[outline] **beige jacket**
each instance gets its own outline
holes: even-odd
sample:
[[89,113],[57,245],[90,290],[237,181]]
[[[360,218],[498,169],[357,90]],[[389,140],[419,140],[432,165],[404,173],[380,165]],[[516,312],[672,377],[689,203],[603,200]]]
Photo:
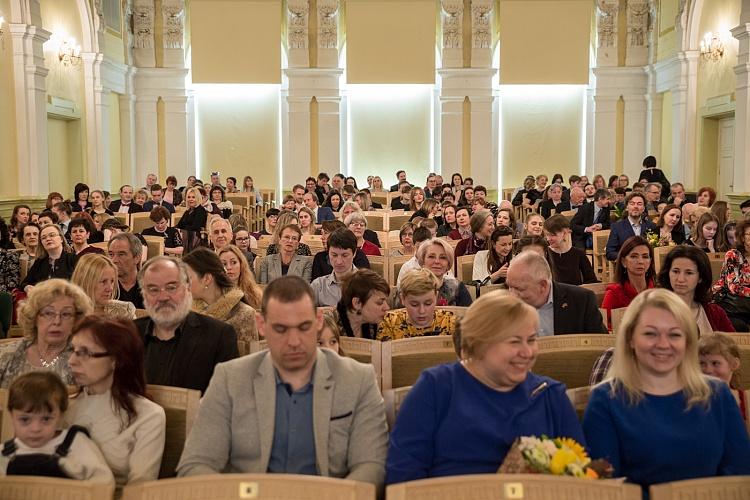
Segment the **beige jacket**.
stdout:
[[[178,476],[224,473],[263,473],[267,471],[274,437],[276,383],[274,369],[269,350],[260,352],[217,365],[209,386],[202,400],[199,412],[184,449],[178,468]],[[372,367],[338,355],[328,349],[318,349],[313,382],[313,421],[317,468],[320,475],[369,482],[380,488],[383,483],[388,440],[384,403],[377,386]]]

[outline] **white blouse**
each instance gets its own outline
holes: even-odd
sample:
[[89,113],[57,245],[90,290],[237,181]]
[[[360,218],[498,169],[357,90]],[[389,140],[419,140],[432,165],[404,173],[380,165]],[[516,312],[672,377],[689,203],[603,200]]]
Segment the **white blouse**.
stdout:
[[166,419],[164,409],[155,403],[143,397],[136,397],[133,402],[138,416],[125,429],[126,415],[124,411],[115,412],[110,391],[100,395],[89,395],[84,391],[72,400],[66,416],[67,423],[85,426],[89,431],[92,439],[99,447],[114,475],[117,489],[129,483],[154,480],[158,478],[165,441]]

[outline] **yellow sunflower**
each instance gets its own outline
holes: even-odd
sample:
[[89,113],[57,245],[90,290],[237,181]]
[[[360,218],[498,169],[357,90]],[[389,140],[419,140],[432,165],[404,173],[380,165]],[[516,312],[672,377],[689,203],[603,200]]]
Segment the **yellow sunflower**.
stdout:
[[568,465],[575,463],[578,458],[574,452],[566,448],[560,448],[553,456],[550,463],[550,473],[557,475],[564,475]]
[[571,438],[558,438],[559,444],[571,450],[578,458],[582,465],[586,465],[591,461],[585,450],[578,442]]

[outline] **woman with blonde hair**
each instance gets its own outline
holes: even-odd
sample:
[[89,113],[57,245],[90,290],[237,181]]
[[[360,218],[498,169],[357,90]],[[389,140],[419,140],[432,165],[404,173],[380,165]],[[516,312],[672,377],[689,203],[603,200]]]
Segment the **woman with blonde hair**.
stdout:
[[417,261],[420,267],[430,270],[439,280],[438,293],[438,306],[469,306],[472,302],[471,296],[465,285],[448,272],[452,269],[454,262],[454,254],[452,246],[442,238],[433,238],[421,243],[416,253]]
[[316,218],[314,212],[306,206],[302,206],[298,212],[298,216],[300,227],[302,231],[303,235],[315,235],[317,230],[315,225],[316,223]]
[[86,254],[80,258],[71,278],[72,283],[79,286],[94,303],[94,313],[111,318],[119,318],[136,319],[136,313],[134,303],[117,300],[119,296],[119,290],[117,268],[109,257],[99,254]]
[[698,359],[699,347],[698,329],[688,307],[675,293],[662,289],[652,289],[639,294],[628,307],[615,342],[614,358],[605,380],[593,389],[584,415],[583,426],[591,456],[605,458],[614,466],[614,477],[624,477],[646,489],[653,484],[704,477],[750,474],[750,441],[734,397],[725,383],[702,375]]
[[[538,353],[537,333],[539,328],[539,318],[535,309],[506,291],[495,291],[481,296],[467,311],[459,325],[461,361],[424,370],[404,401],[391,434],[386,466],[386,485],[431,477],[473,474],[496,473],[515,440],[522,436],[542,435],[571,438],[583,444],[583,435],[579,421],[561,383],[531,372]],[[466,432],[466,425],[470,422],[471,432]]]
[[59,279],[50,279],[39,284],[30,291],[27,298],[20,304],[18,322],[24,333],[23,338],[0,344],[0,388],[7,388],[17,376],[30,371],[47,370],[55,372],[68,386],[74,382],[68,364],[68,360],[72,352],[70,348],[70,337],[76,322],[93,311],[92,301],[79,287],[65,280]]
[[248,262],[241,249],[234,245],[227,245],[221,249],[218,255],[226,274],[232,283],[244,292],[245,301],[254,309],[259,310],[261,306],[262,292],[255,279]]
[[263,199],[260,191],[255,188],[253,178],[250,176],[245,176],[243,180],[242,191],[244,193],[249,193],[255,195],[255,205],[263,205]]
[[455,330],[456,318],[454,312],[437,309],[438,290],[440,282],[432,272],[426,269],[416,269],[408,272],[399,285],[400,302],[405,308],[389,311],[379,325],[376,339],[384,341],[421,336],[452,335]]

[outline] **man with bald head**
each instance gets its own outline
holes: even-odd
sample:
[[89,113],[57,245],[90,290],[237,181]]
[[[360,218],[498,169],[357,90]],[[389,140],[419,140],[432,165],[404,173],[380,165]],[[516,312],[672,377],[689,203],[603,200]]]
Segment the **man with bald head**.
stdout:
[[592,291],[576,286],[553,282],[550,268],[546,260],[535,251],[523,251],[511,260],[507,273],[506,283],[511,293],[538,310],[540,321],[540,336],[585,333],[608,333],[598,309],[596,297]]
[[580,187],[576,186],[571,188],[569,192],[570,204],[570,209],[577,213],[578,209],[582,207],[586,200],[586,196],[584,190]]

